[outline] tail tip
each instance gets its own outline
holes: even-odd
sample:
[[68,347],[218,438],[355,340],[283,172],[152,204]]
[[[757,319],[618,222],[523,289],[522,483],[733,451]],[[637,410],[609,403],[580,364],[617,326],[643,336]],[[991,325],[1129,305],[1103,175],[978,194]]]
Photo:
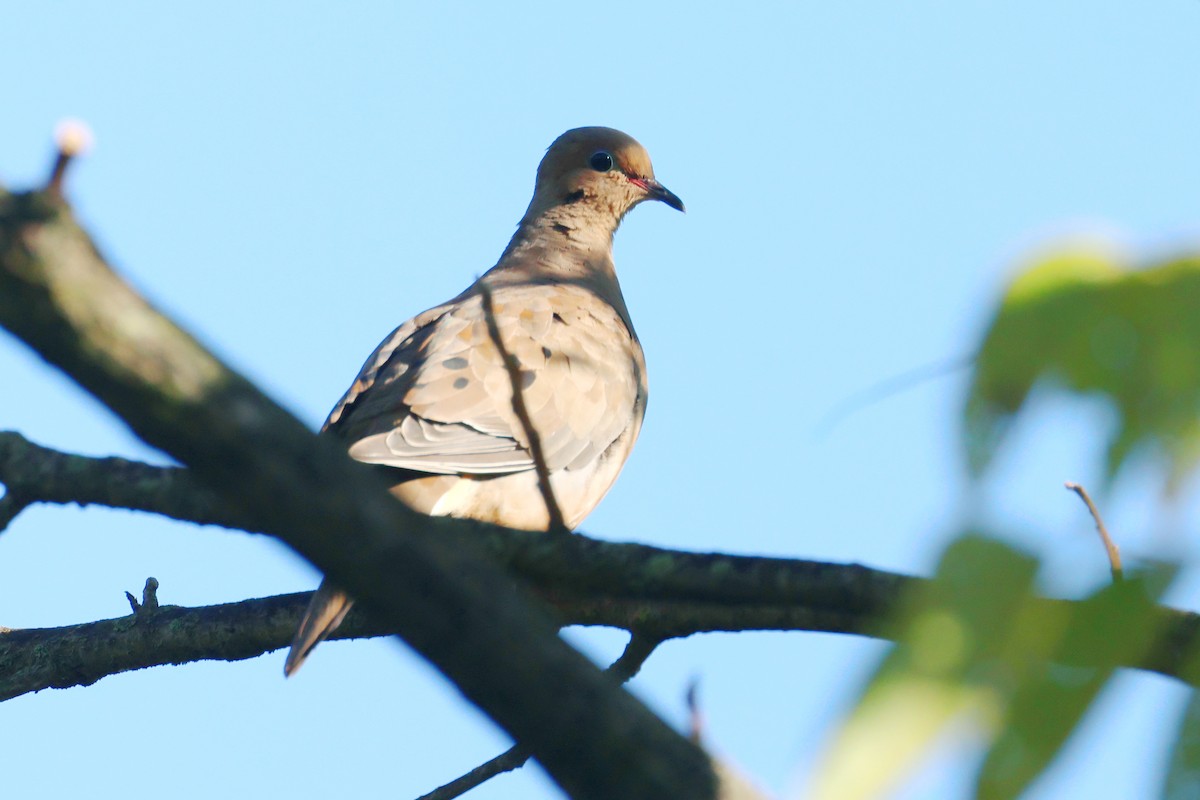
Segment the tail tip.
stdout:
[[283,672],[285,679],[291,677],[299,668],[302,665],[304,658],[297,653],[294,648],[289,653],[285,661],[283,668]]

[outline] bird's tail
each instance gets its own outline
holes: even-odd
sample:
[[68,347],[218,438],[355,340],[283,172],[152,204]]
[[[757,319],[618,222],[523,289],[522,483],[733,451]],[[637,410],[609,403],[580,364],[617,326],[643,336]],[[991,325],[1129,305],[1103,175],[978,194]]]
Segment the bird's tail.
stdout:
[[311,599],[291,646],[284,667],[285,676],[290,676],[299,668],[314,648],[331,634],[341,623],[353,604],[353,599],[324,579]]

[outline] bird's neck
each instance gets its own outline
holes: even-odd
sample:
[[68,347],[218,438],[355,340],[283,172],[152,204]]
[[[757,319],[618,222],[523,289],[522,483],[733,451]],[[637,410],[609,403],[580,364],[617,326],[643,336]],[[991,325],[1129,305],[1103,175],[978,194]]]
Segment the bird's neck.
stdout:
[[570,284],[591,290],[615,308],[632,334],[633,329],[617,278],[612,256],[612,239],[620,219],[611,214],[605,215],[579,204],[553,207],[536,214],[527,214],[521,222],[497,264],[482,278],[492,287],[531,283],[557,283]]
[[609,278],[615,285],[616,279],[612,256],[612,241],[620,219],[606,209],[599,209],[586,202],[558,205],[523,218],[494,270],[510,270],[522,273],[528,277],[543,277],[554,279]]

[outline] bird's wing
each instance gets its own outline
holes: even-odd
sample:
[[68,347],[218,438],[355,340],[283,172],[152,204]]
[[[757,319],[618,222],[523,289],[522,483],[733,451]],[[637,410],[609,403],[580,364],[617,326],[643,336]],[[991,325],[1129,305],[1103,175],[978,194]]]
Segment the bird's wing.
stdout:
[[[512,380],[491,334],[480,294],[470,291],[451,303],[429,311],[397,329],[367,362],[357,381],[333,412],[327,425],[350,443],[349,454],[359,461],[437,474],[501,474],[533,469],[526,430],[513,409]],[[645,375],[640,346],[617,312],[590,290],[576,286],[524,285],[496,288],[492,304],[503,347],[519,361],[521,395],[550,470],[582,468],[598,458],[626,428],[640,420],[645,400]]]

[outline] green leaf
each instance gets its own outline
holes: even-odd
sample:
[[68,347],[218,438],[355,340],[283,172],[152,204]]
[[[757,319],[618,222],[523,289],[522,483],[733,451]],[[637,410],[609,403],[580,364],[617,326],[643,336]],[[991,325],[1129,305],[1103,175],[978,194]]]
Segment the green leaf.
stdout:
[[990,744],[976,783],[978,796],[987,800],[1017,797],[1054,759],[1119,663],[1133,663],[1150,645],[1155,635],[1155,604],[1175,573],[1165,568],[1129,578],[1076,603],[1046,599],[1034,591],[1038,560],[1001,542],[970,533],[953,542],[944,553],[935,576],[904,598],[892,633],[898,644],[881,662],[819,764],[808,799],[867,800],[895,787],[924,757],[952,723],[963,719],[974,724]]
[[1019,616],[1029,597],[1038,562],[997,541],[968,535],[953,543],[945,552],[935,577],[908,598],[898,618],[897,646],[884,659],[865,688],[858,703],[833,738],[830,748],[818,768],[809,797],[819,800],[856,800],[874,797],[899,781],[916,765],[951,720],[973,712],[991,718],[997,717],[997,697],[987,678],[987,666],[1005,647],[1011,620]]
[[1108,399],[1116,412],[1116,423],[1107,443],[1107,474],[1111,478],[1134,452],[1147,451],[1166,460],[1173,487],[1195,466],[1200,458],[1200,255],[1186,255],[1133,270],[1118,256],[1096,250],[1066,250],[1041,259],[1017,277],[1001,301],[978,352],[965,411],[965,446],[971,468],[977,476],[987,468],[1013,421],[1035,387]]
[[[1129,663],[1149,648],[1155,635],[1155,603],[1169,582],[1169,577],[1154,575],[1130,579],[1106,588],[1073,607],[1065,625],[1052,623],[1058,634],[1051,648],[1038,654],[1049,659],[1031,661],[1014,687],[1002,726],[983,763],[977,782],[977,797],[987,800],[1018,797],[1052,761],[1120,663]],[[1050,641],[1041,631],[1034,634],[1041,643]]]
[[1194,800],[1200,796],[1200,692],[1192,691],[1181,715],[1178,734],[1175,740],[1166,777],[1162,796],[1164,800]]

